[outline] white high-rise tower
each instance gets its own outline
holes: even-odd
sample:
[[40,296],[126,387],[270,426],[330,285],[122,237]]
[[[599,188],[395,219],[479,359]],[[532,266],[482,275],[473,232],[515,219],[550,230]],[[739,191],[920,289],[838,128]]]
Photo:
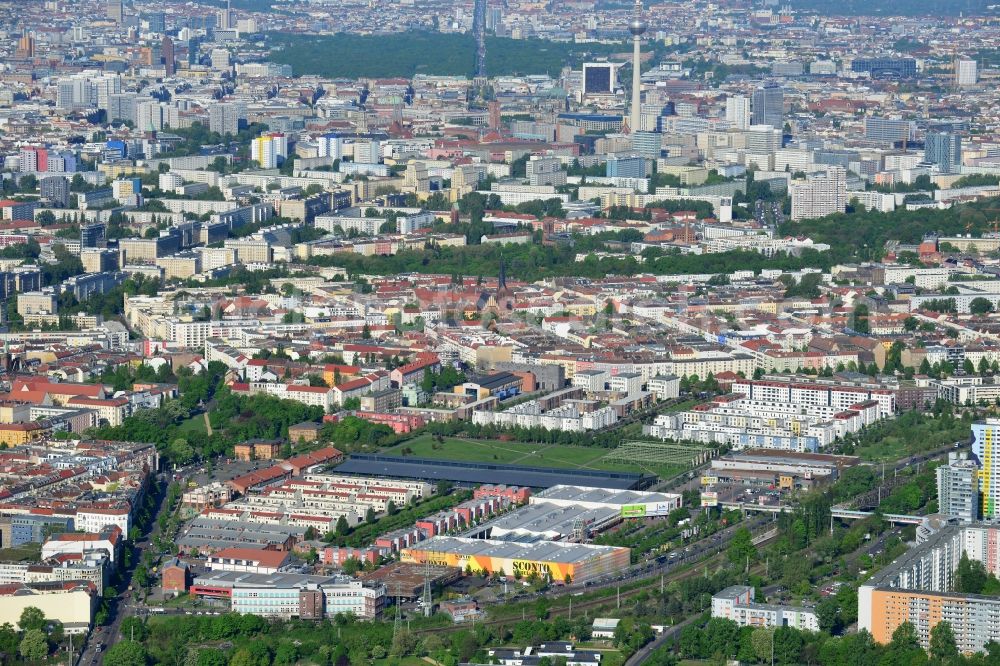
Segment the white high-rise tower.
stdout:
[[629,30],[633,37],[633,62],[631,104],[629,123],[629,128],[632,133],[640,130],[641,104],[641,78],[640,67],[641,45],[641,35],[647,30],[647,25],[642,17],[642,0],[636,0],[633,19],[629,24]]
[[219,14],[219,29],[228,30],[235,28],[235,23],[233,20],[233,15],[231,5],[231,0],[227,0],[226,7]]
[[726,114],[726,119],[735,129],[747,130],[751,123],[751,112],[750,99],[745,96],[737,95],[733,95],[727,99],[725,108]]

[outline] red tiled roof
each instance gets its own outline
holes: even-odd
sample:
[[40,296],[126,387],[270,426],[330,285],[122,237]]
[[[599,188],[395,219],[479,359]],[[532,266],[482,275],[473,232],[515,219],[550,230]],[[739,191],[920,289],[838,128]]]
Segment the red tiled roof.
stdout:
[[246,560],[256,562],[258,566],[273,567],[279,567],[284,563],[288,556],[287,552],[281,551],[258,550],[246,548],[227,548],[213,554],[210,558],[212,561],[224,559],[233,559]]

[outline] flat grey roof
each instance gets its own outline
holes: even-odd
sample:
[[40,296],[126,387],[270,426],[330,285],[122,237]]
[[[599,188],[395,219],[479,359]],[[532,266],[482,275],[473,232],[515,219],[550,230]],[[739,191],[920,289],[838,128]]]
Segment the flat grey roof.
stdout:
[[245,548],[249,544],[258,544],[263,545],[283,542],[290,536],[302,536],[305,532],[305,528],[298,526],[276,525],[237,520],[228,521],[196,517],[187,527],[180,538],[176,540],[177,544],[186,547],[218,546],[240,544]]
[[468,556],[478,555],[492,557],[563,563],[574,563],[587,561],[597,556],[619,550],[615,547],[551,541],[539,541],[528,543],[475,539],[456,537],[436,537],[416,544],[411,549],[421,551],[445,552]]
[[722,590],[714,594],[713,597],[723,599],[734,599],[745,592],[750,589],[748,586],[742,585],[733,585]]
[[566,485],[557,485],[532,495],[532,501],[544,502],[546,499],[595,503],[601,503],[619,507],[623,505],[642,503],[668,502],[677,495],[654,492],[647,492],[628,490],[619,490],[597,487]]
[[272,574],[264,574],[223,571],[210,571],[195,577],[194,584],[199,585],[210,585],[218,587],[271,587],[278,588],[312,584],[330,584],[338,582],[338,577],[279,572]]
[[620,510],[607,508],[594,509],[577,506],[560,506],[548,503],[533,503],[474,528],[473,532],[480,532],[485,528],[492,528],[491,538],[507,540],[501,533],[508,532],[538,533],[555,532],[566,535],[572,533],[576,522],[581,521],[585,524],[602,524],[620,515]]

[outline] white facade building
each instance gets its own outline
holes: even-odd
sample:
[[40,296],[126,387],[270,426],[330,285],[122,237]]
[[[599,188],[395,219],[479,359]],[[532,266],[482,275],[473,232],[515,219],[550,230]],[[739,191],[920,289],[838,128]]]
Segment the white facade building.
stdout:
[[737,585],[722,590],[712,597],[711,616],[732,620],[740,626],[765,627],[787,626],[808,631],[819,631],[818,619],[814,611],[804,608],[754,603],[755,592],[753,587]]
[[841,167],[829,167],[824,174],[811,174],[806,182],[792,183],[789,188],[792,201],[792,219],[797,220],[817,218],[836,213],[842,213],[846,211],[847,198],[846,181],[846,170]]
[[745,130],[749,128],[751,120],[751,113],[750,100],[747,96],[735,95],[729,97],[726,101],[726,119],[735,129]]

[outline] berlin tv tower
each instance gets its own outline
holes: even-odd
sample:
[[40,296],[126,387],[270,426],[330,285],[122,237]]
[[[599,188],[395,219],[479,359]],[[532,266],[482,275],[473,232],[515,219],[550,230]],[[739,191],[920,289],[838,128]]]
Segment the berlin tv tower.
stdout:
[[640,73],[641,35],[647,30],[647,25],[642,16],[643,9],[642,0],[636,0],[634,10],[634,16],[628,27],[633,37],[633,57],[631,113],[630,112],[629,126],[630,132],[639,131],[640,122],[641,77]]

